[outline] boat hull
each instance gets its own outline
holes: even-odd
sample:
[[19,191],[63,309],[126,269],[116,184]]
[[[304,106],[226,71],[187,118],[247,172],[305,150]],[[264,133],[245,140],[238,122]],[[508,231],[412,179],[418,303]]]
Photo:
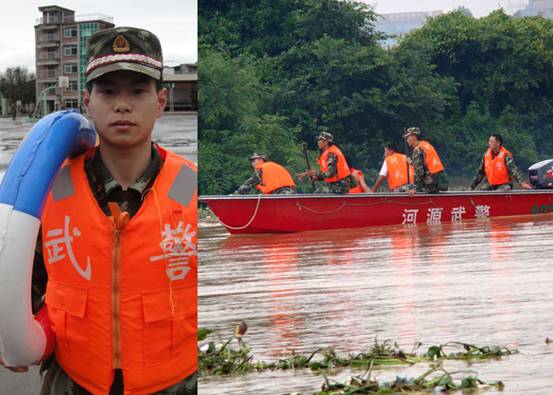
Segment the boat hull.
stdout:
[[200,202],[207,204],[212,211],[229,232],[234,234],[275,233],[396,225],[410,226],[418,224],[461,223],[467,220],[524,215],[546,215],[553,212],[553,190],[533,190],[528,191],[494,192],[448,192],[436,194],[421,194],[411,197],[403,193],[387,193],[336,195],[290,195],[206,196],[200,197]]

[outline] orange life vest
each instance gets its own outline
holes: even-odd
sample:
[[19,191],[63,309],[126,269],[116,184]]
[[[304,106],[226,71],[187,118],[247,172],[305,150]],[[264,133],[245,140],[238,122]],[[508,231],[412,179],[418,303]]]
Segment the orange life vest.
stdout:
[[511,178],[508,171],[507,167],[505,164],[505,155],[513,156],[508,150],[503,147],[502,146],[500,151],[494,158],[492,154],[491,149],[488,149],[484,157],[484,167],[487,178],[490,185],[499,185],[506,184],[511,182]]
[[348,193],[354,194],[355,193],[364,193],[363,189],[361,185],[361,180],[364,180],[364,176],[362,172],[362,171],[352,168],[351,169],[351,173],[357,181],[357,186],[352,188],[350,188]]
[[51,324],[57,339],[55,353],[60,365],[76,382],[94,394],[108,394],[116,368],[122,368],[125,394],[147,394],[167,388],[197,371],[197,213],[196,168],[192,163],[166,150],[158,148],[164,163],[151,189],[145,193],[142,206],[133,218],[122,215],[106,216],[92,194],[84,168],[85,157],[93,156],[93,150],[66,162],[58,174],[48,197],[42,219],[43,250],[48,276],[46,303]]
[[256,189],[260,190],[264,194],[269,194],[280,188],[287,187],[295,187],[295,183],[290,174],[283,166],[273,162],[264,162],[255,169],[262,169],[262,177],[261,184],[256,186]]
[[399,153],[394,153],[394,154],[387,156],[385,160],[388,172],[387,173],[387,180],[389,189],[392,190],[399,188],[404,185],[408,183],[407,175],[409,172],[409,183],[414,184],[414,167],[410,164],[408,164],[406,155]]
[[431,174],[435,174],[444,170],[444,167],[436,151],[432,145],[425,140],[419,142],[417,146],[421,148],[425,154],[425,162],[427,167]]
[[328,157],[330,153],[335,154],[338,160],[337,165],[337,173],[334,177],[325,178],[324,181],[328,183],[336,182],[345,178],[349,176],[351,172],[343,154],[336,145],[332,145],[322,153],[318,161],[320,168],[321,172],[325,172],[328,171]]

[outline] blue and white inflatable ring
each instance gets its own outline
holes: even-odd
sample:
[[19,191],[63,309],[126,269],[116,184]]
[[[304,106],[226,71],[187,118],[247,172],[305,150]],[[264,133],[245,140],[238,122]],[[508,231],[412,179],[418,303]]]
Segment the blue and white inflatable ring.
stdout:
[[32,314],[31,293],[31,283],[34,254],[42,211],[50,188],[57,173],[64,161],[68,158],[79,154],[94,146],[96,139],[96,133],[91,123],[76,111],[70,110],[49,114],[37,122],[22,142],[11,160],[0,187],[0,358],[7,366],[26,366],[37,362],[43,354],[46,346],[46,336],[43,328]]

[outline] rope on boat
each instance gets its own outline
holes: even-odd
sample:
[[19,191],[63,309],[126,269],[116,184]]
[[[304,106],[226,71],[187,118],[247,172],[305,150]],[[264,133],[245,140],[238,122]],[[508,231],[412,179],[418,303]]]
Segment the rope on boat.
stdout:
[[296,205],[299,210],[305,209],[306,210],[312,212],[316,214],[332,214],[337,212],[347,205],[345,201],[342,201],[342,204],[336,209],[325,211],[319,211],[305,206],[298,202],[296,202]]
[[347,203],[346,201],[342,201],[342,204],[337,208],[332,210],[324,211],[315,210],[300,203],[296,201],[296,207],[300,210],[304,209],[313,213],[318,214],[332,214],[338,212],[347,206],[374,206],[386,203],[396,204],[409,206],[418,205],[427,205],[429,204],[435,206],[435,204],[431,199],[427,201],[419,202],[409,202],[397,201],[386,199],[372,203]]
[[258,212],[262,195],[263,194],[259,194],[258,197],[255,209],[252,216],[248,222],[245,225],[241,226],[236,226],[238,227],[231,226],[225,223],[219,217],[219,220],[223,226],[224,226],[229,229],[236,230],[241,230],[245,229],[251,225],[256,217]]
[[427,205],[429,204],[435,206],[436,206],[432,199],[427,200],[429,201],[413,202],[397,201],[385,198],[384,199],[378,202],[370,203],[346,203],[347,206],[373,206],[378,205],[384,203],[388,203],[409,206],[423,205]]

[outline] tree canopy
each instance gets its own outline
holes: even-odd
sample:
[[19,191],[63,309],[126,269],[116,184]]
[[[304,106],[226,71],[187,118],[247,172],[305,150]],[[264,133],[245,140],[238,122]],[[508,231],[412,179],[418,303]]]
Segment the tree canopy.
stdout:
[[8,67],[4,72],[0,73],[0,93],[11,102],[14,103],[19,99],[23,103],[33,103],[35,100],[35,78],[34,73],[30,72],[26,67],[22,66]]

